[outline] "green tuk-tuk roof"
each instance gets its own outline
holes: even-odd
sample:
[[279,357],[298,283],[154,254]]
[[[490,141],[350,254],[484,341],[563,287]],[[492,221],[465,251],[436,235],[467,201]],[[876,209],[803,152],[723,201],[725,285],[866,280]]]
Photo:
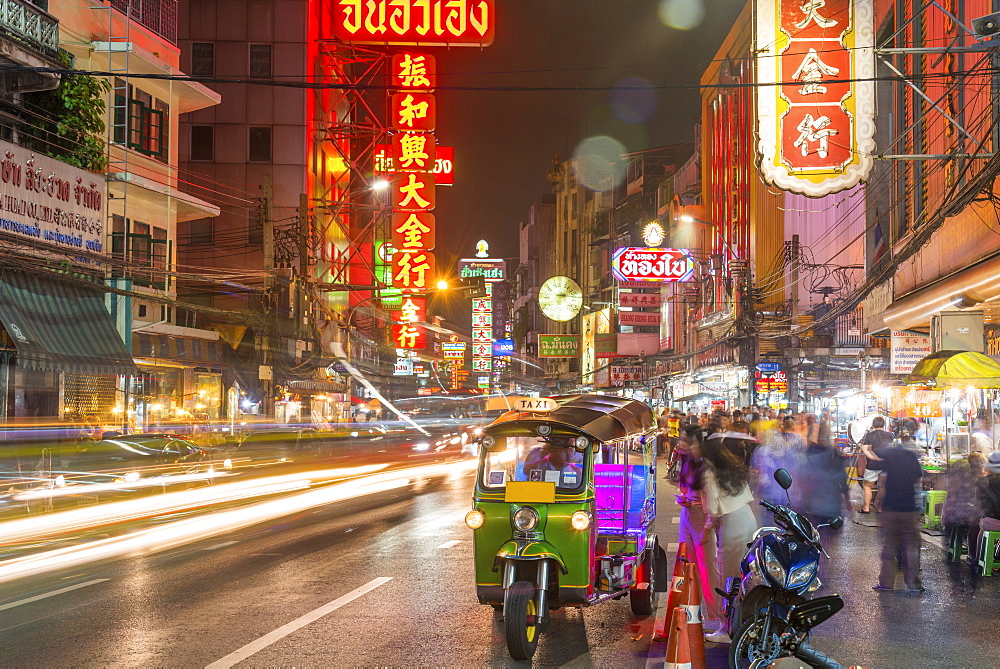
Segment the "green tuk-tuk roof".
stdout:
[[509,411],[498,418],[486,428],[487,431],[513,421],[520,421],[562,423],[576,428],[602,442],[617,439],[652,429],[655,425],[655,420],[652,412],[646,404],[634,400],[613,396],[594,394],[552,396],[559,406],[555,410],[543,414]]

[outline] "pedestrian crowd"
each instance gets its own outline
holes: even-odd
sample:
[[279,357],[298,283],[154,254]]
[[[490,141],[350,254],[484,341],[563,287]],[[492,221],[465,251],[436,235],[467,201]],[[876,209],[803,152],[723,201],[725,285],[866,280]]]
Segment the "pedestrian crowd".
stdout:
[[707,624],[706,641],[729,643],[728,637],[721,628],[721,602],[715,588],[722,588],[729,577],[740,578],[740,563],[757,528],[775,525],[772,516],[756,502],[763,499],[780,506],[788,503],[786,492],[773,479],[775,471],[784,468],[794,477],[792,505],[818,526],[843,513],[848,502],[846,473],[839,453],[834,446],[829,414],[786,414],[763,408],[752,407],[733,411],[715,410],[711,415],[664,411],[660,418],[662,451],[675,466],[680,491],[676,499],[681,508],[679,541],[686,543],[699,570]]
[[[775,505],[790,504],[818,527],[851,510],[845,457],[835,445],[836,431],[829,412],[792,414],[766,408],[750,407],[740,410],[696,414],[664,409],[659,419],[661,452],[666,457],[679,488],[677,503],[681,506],[679,540],[687,545],[699,571],[706,622],[706,641],[730,642],[722,627],[721,600],[715,588],[724,588],[728,578],[740,578],[740,563],[757,528],[774,526],[773,514],[757,503],[763,499]],[[877,416],[859,443],[855,466],[863,494],[859,514],[877,513],[881,545],[881,565],[874,591],[895,591],[897,574],[901,570],[905,592],[924,592],[919,574],[920,518],[923,507],[921,452],[914,437],[927,427],[916,419],[906,419],[887,426],[885,418]],[[970,565],[977,560],[983,531],[1000,531],[1000,452],[982,447],[951,463],[942,521],[951,536],[967,543]],[[791,474],[796,484],[787,492],[774,481],[774,472],[783,468]],[[821,528],[824,546],[833,541],[832,532]]]

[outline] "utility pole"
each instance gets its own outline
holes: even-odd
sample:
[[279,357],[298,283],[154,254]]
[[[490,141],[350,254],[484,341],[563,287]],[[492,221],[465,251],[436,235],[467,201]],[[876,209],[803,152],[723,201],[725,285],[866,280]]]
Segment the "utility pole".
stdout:
[[303,282],[307,282],[309,278],[310,262],[310,226],[307,194],[300,194],[298,214],[299,226],[299,270],[300,276]]
[[264,175],[263,184],[263,201],[262,240],[263,262],[265,272],[264,283],[263,308],[265,316],[265,331],[261,341],[261,381],[263,392],[262,407],[266,416],[274,416],[272,348],[272,340],[276,311],[274,302],[275,294],[274,228],[273,213],[273,190],[272,177],[269,173]]
[[[791,326],[793,330],[799,326],[799,274],[800,264],[799,235],[795,234],[792,238],[789,254],[791,289],[790,293],[791,301]],[[797,381],[798,369],[790,364],[788,371],[788,391],[790,403],[794,402],[796,411],[798,407],[798,392]],[[795,350],[797,355],[799,347],[799,340],[798,336],[791,336],[790,341],[790,348]],[[796,365],[799,358],[795,357]],[[789,363],[793,362],[790,356]]]

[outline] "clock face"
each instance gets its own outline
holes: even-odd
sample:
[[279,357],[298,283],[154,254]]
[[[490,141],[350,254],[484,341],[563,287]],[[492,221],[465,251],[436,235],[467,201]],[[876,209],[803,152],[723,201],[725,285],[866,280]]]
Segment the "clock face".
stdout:
[[554,276],[545,281],[539,289],[538,299],[540,308],[547,317],[553,320],[562,322],[570,320],[578,314],[583,304],[583,296],[579,285],[569,277],[561,276]]

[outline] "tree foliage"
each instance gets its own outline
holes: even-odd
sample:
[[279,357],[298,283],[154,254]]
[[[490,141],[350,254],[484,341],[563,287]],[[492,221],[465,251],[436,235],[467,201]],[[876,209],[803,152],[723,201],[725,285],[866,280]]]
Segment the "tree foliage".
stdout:
[[[24,143],[36,151],[93,172],[102,172],[107,165],[104,116],[106,108],[106,97],[111,85],[106,79],[79,74],[64,74],[58,87],[53,90],[27,94],[25,98],[40,114],[41,118],[33,114],[29,115],[29,120],[20,130]],[[64,66],[68,68],[72,66],[71,56],[63,51],[60,55]]]

